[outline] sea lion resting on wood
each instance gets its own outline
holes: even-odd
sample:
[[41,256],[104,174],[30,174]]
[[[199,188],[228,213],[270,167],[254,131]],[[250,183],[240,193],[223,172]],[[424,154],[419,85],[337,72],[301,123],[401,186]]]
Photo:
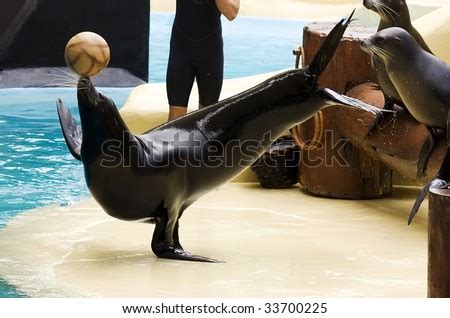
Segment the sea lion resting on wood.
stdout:
[[[412,36],[423,49],[432,55],[432,52],[421,35],[412,24],[410,15],[406,0],[364,0],[363,3],[366,8],[377,13],[380,17],[380,22],[377,32],[394,27],[402,28],[412,35]],[[394,103],[405,108],[405,103],[390,78],[383,62],[377,55],[372,55],[372,67],[374,71],[377,82],[385,97],[385,109],[389,110],[393,109]],[[435,146],[435,138],[436,132],[430,128],[429,137],[422,150],[418,163],[418,168],[417,177],[419,180],[422,176],[428,160]]]
[[401,28],[389,28],[379,32],[361,44],[363,48],[382,61],[393,84],[404,102],[407,109],[415,119],[430,128],[447,130],[447,141],[449,148],[439,171],[435,178],[423,188],[417,199],[410,216],[409,225],[412,221],[430,188],[448,188],[450,179],[450,66],[435,56],[424,50],[411,34]]
[[[412,26],[409,10],[405,0],[364,0],[363,3],[366,8],[377,13],[380,17],[380,21],[377,32],[392,27],[398,27],[402,28],[408,32],[413,36],[423,49],[430,53],[432,53],[430,49],[418,31]],[[378,83],[386,98],[386,104],[389,109],[392,109],[393,104],[403,105],[402,99],[392,83],[382,62],[377,56],[372,56],[372,64]]]

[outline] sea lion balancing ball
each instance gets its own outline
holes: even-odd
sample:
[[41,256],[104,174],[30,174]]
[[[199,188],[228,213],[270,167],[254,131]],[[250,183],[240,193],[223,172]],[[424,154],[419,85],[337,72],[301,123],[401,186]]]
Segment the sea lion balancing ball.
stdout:
[[97,34],[92,32],[83,32],[76,35],[69,40],[65,49],[65,59],[67,66],[77,74],[81,76],[91,77],[100,74],[107,66],[110,60],[110,50],[108,45],[104,38]]

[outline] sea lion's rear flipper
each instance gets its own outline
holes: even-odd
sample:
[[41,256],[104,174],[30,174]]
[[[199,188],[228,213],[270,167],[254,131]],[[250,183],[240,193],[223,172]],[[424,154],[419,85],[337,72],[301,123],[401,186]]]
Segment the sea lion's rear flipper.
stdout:
[[310,64],[308,68],[310,74],[319,77],[327,67],[330,61],[334,55],[343,36],[347,28],[351,22],[355,11],[355,9],[347,19],[343,19],[333,28],[325,39],[322,45],[319,50],[316,54],[313,61]]
[[57,101],[57,109],[59,118],[65,141],[71,153],[75,159],[81,161],[81,155],[82,133],[81,128],[77,124],[70,111],[63,103],[60,98]]
[[368,112],[372,114],[378,118],[382,116],[384,112],[385,113],[393,113],[393,111],[384,110],[373,106],[361,101],[338,93],[330,89],[326,88],[318,89],[318,93],[326,102],[329,106],[335,105],[339,105],[361,109]]

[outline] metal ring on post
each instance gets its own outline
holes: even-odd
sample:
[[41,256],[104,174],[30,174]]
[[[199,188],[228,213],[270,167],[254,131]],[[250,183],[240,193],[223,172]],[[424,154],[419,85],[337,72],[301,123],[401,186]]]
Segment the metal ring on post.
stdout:
[[317,149],[322,145],[322,141],[324,133],[324,121],[322,112],[318,112],[314,117],[314,135],[312,141],[304,141],[300,134],[300,125],[295,127],[290,130],[292,136],[295,142],[300,148],[302,150],[313,150]]
[[[309,150],[318,149],[322,142],[324,131],[323,116],[323,112],[318,112],[314,117],[314,136],[312,140],[308,142],[304,141],[300,134],[300,125],[293,128],[290,131],[295,143],[299,146],[301,150]],[[300,65],[300,58],[303,65],[304,59],[305,54],[303,46],[300,46],[299,48],[293,51],[293,53],[296,57],[295,68],[298,69]]]

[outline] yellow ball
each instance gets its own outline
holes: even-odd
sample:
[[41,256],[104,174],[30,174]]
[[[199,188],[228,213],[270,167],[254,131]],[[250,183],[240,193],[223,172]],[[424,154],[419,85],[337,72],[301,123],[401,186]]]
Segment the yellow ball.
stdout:
[[65,49],[65,59],[67,66],[80,76],[84,76],[91,77],[99,74],[108,66],[110,59],[110,50],[108,45],[104,38],[97,34],[92,32],[83,32],[74,36],[68,43]]

